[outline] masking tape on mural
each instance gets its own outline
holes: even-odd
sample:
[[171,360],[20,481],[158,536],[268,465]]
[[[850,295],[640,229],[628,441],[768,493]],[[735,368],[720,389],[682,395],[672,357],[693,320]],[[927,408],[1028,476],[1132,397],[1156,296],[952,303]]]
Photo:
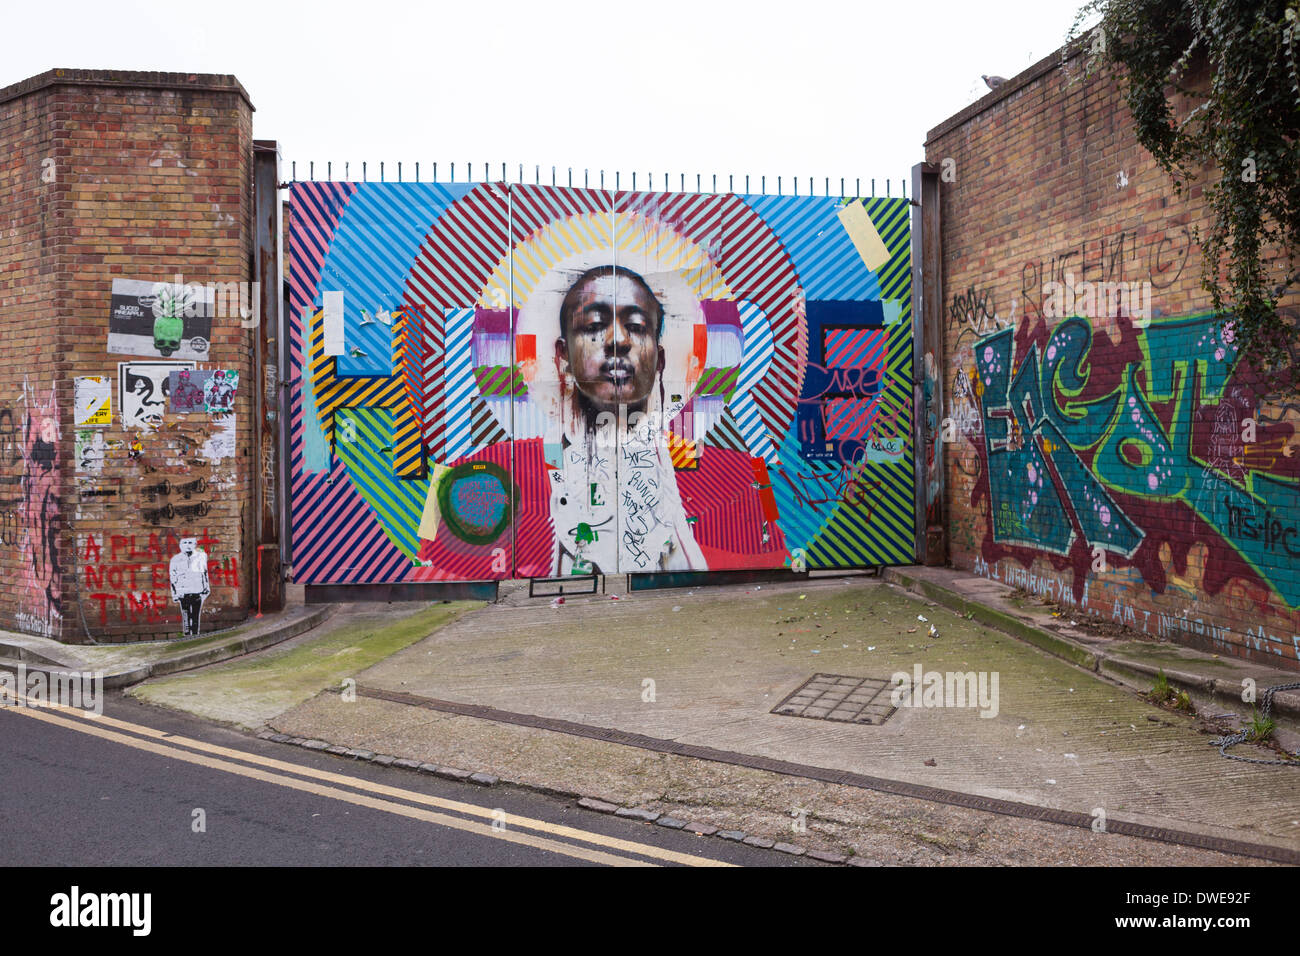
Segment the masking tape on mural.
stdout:
[[890,259],[890,254],[884,242],[875,228],[864,206],[857,201],[837,211],[837,215],[863,261],[869,270],[876,271]]
[[344,293],[340,291],[325,291],[323,295],[324,323],[324,354],[328,356],[344,355]]

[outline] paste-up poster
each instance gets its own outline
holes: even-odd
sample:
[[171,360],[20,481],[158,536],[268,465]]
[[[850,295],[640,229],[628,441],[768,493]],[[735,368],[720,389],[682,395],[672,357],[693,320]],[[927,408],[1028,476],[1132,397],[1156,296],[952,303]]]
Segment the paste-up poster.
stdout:
[[75,378],[74,399],[74,423],[77,428],[107,426],[111,424],[112,401],[112,381],[110,376],[88,376]]
[[234,413],[234,396],[238,383],[239,375],[237,370],[218,369],[211,372],[204,385],[204,402],[205,410],[210,413]]
[[103,431],[92,429],[78,429],[75,434],[76,464],[77,474],[92,475],[102,474],[106,445]]
[[213,419],[208,438],[200,450],[200,454],[214,465],[219,464],[223,459],[234,457],[236,450],[236,415],[232,412]]
[[107,348],[109,352],[155,357],[203,360],[209,356],[215,296],[212,288],[193,283],[169,283],[115,278],[112,287],[112,301]]
[[208,370],[197,370],[183,369],[169,373],[168,411],[176,413],[204,412],[204,390],[208,379],[213,373]]
[[208,557],[205,551],[197,547],[197,538],[187,537],[179,540],[179,551],[170,560],[169,573],[172,598],[180,606],[182,614],[183,634],[187,637],[199,637],[202,606],[211,590],[208,569]]
[[191,370],[196,366],[193,361],[177,362],[119,362],[119,391],[123,426],[128,429],[153,430],[161,426],[164,414],[167,410],[171,372],[183,370]]

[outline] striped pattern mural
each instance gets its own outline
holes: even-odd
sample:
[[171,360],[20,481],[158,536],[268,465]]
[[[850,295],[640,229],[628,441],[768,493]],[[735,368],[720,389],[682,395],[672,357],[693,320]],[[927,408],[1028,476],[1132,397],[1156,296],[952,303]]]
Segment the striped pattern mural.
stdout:
[[861,330],[837,329],[828,333],[824,340],[824,356],[827,367],[842,367],[855,368],[881,365],[884,352],[884,329]]
[[[375,407],[391,410],[394,420],[392,440],[394,469],[398,477],[413,478],[422,476],[424,466],[418,421],[408,399],[402,376],[343,376],[336,371],[338,359],[324,355],[322,312],[312,313],[310,358],[313,392],[319,420],[327,441],[337,449],[338,437],[335,412],[342,408]],[[390,332],[394,340],[401,338],[404,316],[395,323],[398,327]]]
[[[292,194],[290,469],[295,580],[305,583],[481,579],[566,573],[782,567],[830,568],[910,562],[914,540],[909,206],[907,200],[650,193],[493,184],[297,183]],[[836,215],[846,202],[860,202],[891,255],[880,269],[868,269]],[[323,305],[325,292],[343,292],[343,350],[326,346]],[[603,432],[594,424],[605,374],[628,398]],[[603,302],[609,310],[585,313],[580,339],[560,321],[563,302]],[[652,413],[650,431],[627,418],[640,410]],[[649,326],[625,325],[632,304]],[[576,380],[572,362],[595,362]]]
[[[290,273],[290,354],[294,370],[289,381],[298,383],[290,391],[290,502],[295,578],[318,583],[341,581],[361,582],[402,580],[411,561],[394,545],[360,493],[350,484],[343,461],[329,456],[318,417],[304,418],[304,398],[315,397],[312,391],[301,386],[309,318],[319,303],[321,265],[328,253],[341,216],[356,189],[356,184],[308,183],[294,186],[290,225],[291,268]],[[313,446],[320,447],[326,460],[309,465],[307,458]]]

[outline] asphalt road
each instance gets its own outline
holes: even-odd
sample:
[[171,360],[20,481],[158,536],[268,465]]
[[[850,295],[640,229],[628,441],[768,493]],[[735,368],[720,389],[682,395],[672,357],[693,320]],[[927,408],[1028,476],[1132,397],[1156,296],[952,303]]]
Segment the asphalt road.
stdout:
[[813,865],[813,861],[588,811],[564,800],[504,787],[487,788],[290,748],[123,699],[108,699],[102,720],[73,712],[0,707],[0,766],[5,767],[0,794],[0,864],[11,866],[554,866],[627,865],[696,866],[720,863],[749,866]]

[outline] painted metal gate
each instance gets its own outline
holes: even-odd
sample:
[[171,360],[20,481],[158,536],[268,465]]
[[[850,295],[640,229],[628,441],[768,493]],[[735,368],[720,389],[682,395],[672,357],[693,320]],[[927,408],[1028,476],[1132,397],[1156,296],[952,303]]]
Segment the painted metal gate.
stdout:
[[911,562],[914,548],[911,269],[908,200],[613,191],[499,183],[462,184],[299,182],[292,187],[289,452],[294,581],[308,584],[474,580],[590,573],[853,567]]

